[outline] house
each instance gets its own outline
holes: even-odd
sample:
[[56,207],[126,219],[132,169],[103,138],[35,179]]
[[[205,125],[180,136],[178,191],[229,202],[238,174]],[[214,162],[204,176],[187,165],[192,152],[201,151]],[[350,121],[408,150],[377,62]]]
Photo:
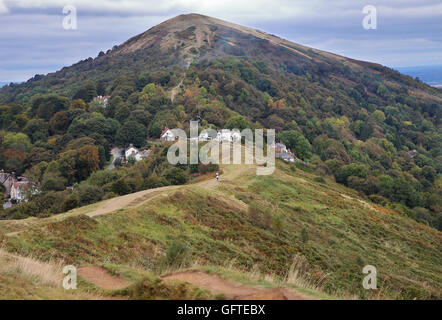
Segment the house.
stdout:
[[175,141],[176,139],[175,135],[171,130],[166,127],[161,134],[160,138],[161,138],[162,141]]
[[33,195],[34,195],[40,192],[37,188],[38,187],[26,178],[24,177],[19,177],[18,176],[17,181],[15,181],[11,189],[10,196],[11,199],[16,201],[19,202],[24,201],[28,201],[28,196]]
[[408,153],[412,158],[415,157],[418,152],[416,152],[418,151],[414,149],[414,150],[409,151]]
[[215,139],[216,141],[223,142],[231,142],[233,141],[232,137],[232,133],[231,130],[227,129],[223,129],[220,131],[218,131],[217,136]]
[[13,173],[7,173],[2,170],[0,172],[0,183],[4,184],[5,189],[4,197],[9,197],[13,184],[16,180],[16,179]]
[[231,136],[232,142],[241,142],[241,133],[237,130],[233,130],[231,134]]
[[10,198],[18,202],[25,201],[27,200],[27,194],[29,183],[28,181],[15,181],[12,186],[10,194]]
[[275,146],[275,152],[276,154],[287,153],[287,148],[284,144],[280,143],[276,143]]
[[276,143],[275,146],[275,157],[278,158],[279,158],[287,162],[291,162],[293,163],[296,161],[295,158],[294,154],[289,150],[287,148],[284,144],[280,143]]
[[108,100],[110,99],[110,96],[101,96],[101,95],[96,97],[92,100],[95,101],[100,102],[104,108],[106,108],[108,104]]
[[210,137],[208,132],[204,131],[202,132],[201,132],[198,138],[199,141],[208,141],[212,140],[212,137]]
[[3,209],[5,210],[12,207],[13,206],[11,202],[8,201],[8,202],[3,203]]
[[126,149],[124,154],[126,161],[131,157],[134,157],[136,161],[139,161],[146,158],[150,155],[151,151],[150,149],[148,150],[143,150],[141,151],[136,148],[131,144],[130,144],[129,148]]

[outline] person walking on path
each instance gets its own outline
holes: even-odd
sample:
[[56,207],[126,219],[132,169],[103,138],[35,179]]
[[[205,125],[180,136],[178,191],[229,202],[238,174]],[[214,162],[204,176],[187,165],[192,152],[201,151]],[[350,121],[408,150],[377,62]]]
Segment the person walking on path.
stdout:
[[220,173],[216,172],[216,179],[218,182],[219,178],[219,174]]

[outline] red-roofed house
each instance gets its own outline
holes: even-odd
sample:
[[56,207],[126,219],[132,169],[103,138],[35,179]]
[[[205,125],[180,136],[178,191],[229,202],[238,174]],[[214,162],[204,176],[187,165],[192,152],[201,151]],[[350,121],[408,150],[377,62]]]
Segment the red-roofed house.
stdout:
[[175,141],[176,139],[175,135],[171,130],[166,127],[162,132],[160,137],[162,141]]

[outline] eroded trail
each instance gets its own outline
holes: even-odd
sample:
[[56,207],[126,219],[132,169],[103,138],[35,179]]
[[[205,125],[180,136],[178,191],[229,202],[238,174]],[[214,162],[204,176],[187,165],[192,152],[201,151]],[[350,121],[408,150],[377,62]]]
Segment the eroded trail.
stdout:
[[130,284],[120,277],[109,274],[105,269],[98,266],[85,266],[87,267],[82,267],[78,269],[78,274],[88,281],[92,283],[101,288],[109,290],[114,290],[124,288]]
[[106,214],[122,209],[137,207],[142,203],[168,189],[172,189],[172,186],[150,189],[126,195],[111,199],[105,202],[100,206],[96,209],[86,214],[90,217],[93,217]]
[[214,295],[224,295],[226,299],[233,300],[308,300],[312,298],[304,296],[292,289],[282,287],[274,288],[265,288],[246,285],[227,280],[217,275],[211,274],[198,270],[190,270],[169,275],[163,277],[164,280],[175,280],[187,282],[197,287],[211,291]]

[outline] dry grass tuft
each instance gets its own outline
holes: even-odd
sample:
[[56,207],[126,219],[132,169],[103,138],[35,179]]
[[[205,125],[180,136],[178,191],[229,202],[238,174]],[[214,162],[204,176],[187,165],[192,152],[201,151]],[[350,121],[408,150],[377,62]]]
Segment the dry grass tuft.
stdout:
[[37,260],[31,256],[25,257],[20,256],[9,253],[0,248],[0,273],[12,275],[19,278],[24,278],[32,280],[34,283],[46,286],[61,287],[63,276],[62,269],[63,267],[61,263],[53,261],[43,262]]

